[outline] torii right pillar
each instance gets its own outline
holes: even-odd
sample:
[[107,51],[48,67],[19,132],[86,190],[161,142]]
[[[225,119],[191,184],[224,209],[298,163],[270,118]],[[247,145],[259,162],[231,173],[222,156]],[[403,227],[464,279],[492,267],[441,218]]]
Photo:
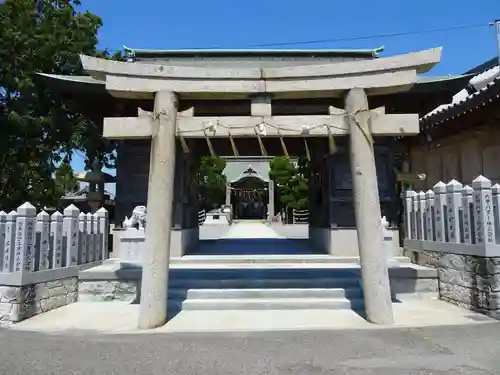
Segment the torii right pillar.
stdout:
[[383,247],[383,240],[381,226],[381,212],[376,169],[374,147],[371,131],[370,116],[367,97],[363,88],[352,88],[345,97],[345,108],[348,116],[350,136],[350,161],[353,184],[354,202],[362,281],[366,315],[368,321],[378,324],[393,324],[394,321],[387,262]]

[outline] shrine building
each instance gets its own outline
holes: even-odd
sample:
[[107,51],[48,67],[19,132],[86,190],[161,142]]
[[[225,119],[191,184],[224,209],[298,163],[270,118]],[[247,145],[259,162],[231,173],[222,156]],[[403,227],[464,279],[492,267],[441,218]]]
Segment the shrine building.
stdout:
[[[198,240],[196,189],[193,183],[197,160],[203,155],[215,155],[234,159],[253,157],[267,158],[278,155],[309,158],[311,165],[309,184],[309,238],[315,248],[333,256],[360,256],[367,317],[370,321],[384,323],[392,320],[387,268],[382,252],[381,215],[397,226],[399,196],[397,174],[400,164],[397,137],[419,134],[419,118],[452,97],[469,77],[465,76],[434,77],[426,75],[440,60],[441,48],[381,58],[382,48],[371,50],[145,50],[125,48],[126,62],[121,62],[81,55],[85,76],[69,76],[41,73],[40,77],[51,90],[59,93],[80,111],[103,127],[103,137],[120,141],[117,157],[115,215],[118,223],[138,205],[147,205],[148,211],[146,234],[147,260],[143,268],[140,327],[146,328],[161,325],[165,322],[166,291],[170,256],[183,256]],[[228,177],[227,199],[231,202],[231,191],[244,181],[256,189],[271,189],[268,175],[253,164],[245,162],[245,168],[237,175]],[[239,212],[242,216],[259,217],[273,207],[256,206]]]

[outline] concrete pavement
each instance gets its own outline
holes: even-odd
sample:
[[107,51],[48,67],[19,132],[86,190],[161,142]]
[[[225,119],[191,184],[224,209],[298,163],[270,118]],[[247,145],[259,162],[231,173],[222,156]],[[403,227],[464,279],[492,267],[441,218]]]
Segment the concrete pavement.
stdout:
[[[355,329],[376,330],[383,329],[385,326],[371,324],[353,310],[314,309],[302,310],[192,310],[182,311],[172,318],[166,325],[151,331],[137,331],[138,305],[132,305],[126,302],[78,302],[34,317],[12,326],[11,330],[21,330],[51,333],[70,333],[74,331],[85,331],[95,334],[156,333],[221,332],[241,332],[303,330],[342,330]],[[396,327],[407,327],[453,325],[473,325],[488,324],[495,321],[483,315],[423,295],[419,298],[412,296],[393,304],[395,315]]]
[[86,375],[109,374],[130,375],[134,374],[233,375],[308,375],[337,374],[360,375],[370,374],[381,375],[429,374],[436,375],[483,375],[500,374],[500,323],[475,325],[377,330],[352,330],[296,332],[183,334],[106,335],[97,335],[79,331],[73,331],[60,335],[15,331],[6,329],[0,330],[0,375],[82,374]]
[[262,222],[256,221],[250,221],[246,222],[239,222],[231,226],[231,228],[223,238],[229,239],[242,238],[285,238],[279,234],[269,226]]

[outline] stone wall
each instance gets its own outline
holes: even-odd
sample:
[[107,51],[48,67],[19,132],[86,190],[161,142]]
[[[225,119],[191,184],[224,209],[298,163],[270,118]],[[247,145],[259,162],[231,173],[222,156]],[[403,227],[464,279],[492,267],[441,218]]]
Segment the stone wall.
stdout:
[[15,323],[42,313],[76,302],[78,297],[78,277],[72,277],[63,279],[22,286],[10,286],[0,285],[0,323]]
[[427,251],[412,254],[414,260],[417,264],[438,268],[439,295],[441,299],[448,301],[457,305],[481,312],[495,319],[500,319],[500,257],[484,257],[469,255],[464,255]]
[[139,302],[140,286],[140,280],[80,280],[78,289],[79,291],[79,301],[92,302],[121,301],[135,303]]

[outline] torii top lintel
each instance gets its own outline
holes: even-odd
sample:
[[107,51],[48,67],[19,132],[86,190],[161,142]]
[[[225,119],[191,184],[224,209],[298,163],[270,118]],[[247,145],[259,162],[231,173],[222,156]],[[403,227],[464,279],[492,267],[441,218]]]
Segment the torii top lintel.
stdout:
[[305,92],[320,93],[318,92],[341,93],[354,87],[365,88],[368,95],[378,95],[406,91],[417,81],[417,74],[425,73],[440,61],[442,47],[385,58],[315,65],[260,68],[229,68],[171,66],[160,64],[121,62],[81,55],[81,61],[84,69],[93,77],[106,82],[106,88],[113,96],[126,98],[135,97],[153,97],[155,92],[166,90],[182,94],[199,93],[228,94],[232,93],[263,94]]

